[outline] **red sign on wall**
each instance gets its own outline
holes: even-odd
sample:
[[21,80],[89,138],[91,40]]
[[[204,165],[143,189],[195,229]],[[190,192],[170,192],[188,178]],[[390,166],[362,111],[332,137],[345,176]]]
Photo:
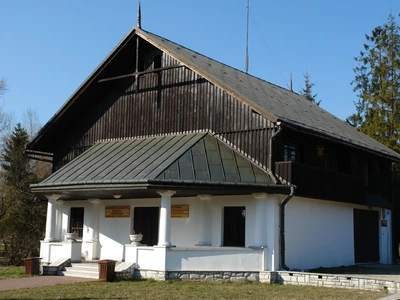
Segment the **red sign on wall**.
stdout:
[[381,226],[383,227],[387,227],[387,220],[381,220]]

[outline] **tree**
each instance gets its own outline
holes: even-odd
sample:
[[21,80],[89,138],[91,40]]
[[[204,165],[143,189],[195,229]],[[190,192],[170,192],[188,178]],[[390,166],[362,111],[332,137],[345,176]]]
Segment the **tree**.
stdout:
[[7,87],[6,80],[2,78],[1,80],[0,78],[0,96],[2,96],[5,92],[7,89]]
[[43,236],[43,230],[45,226],[45,222],[46,206],[33,195],[30,190],[30,184],[37,182],[37,177],[32,170],[32,165],[28,157],[25,152],[25,148],[29,140],[29,136],[19,123],[18,123],[10,137],[6,140],[3,155],[3,162],[1,165],[3,171],[2,176],[3,183],[0,191],[3,203],[0,218],[0,230],[5,248],[5,254],[9,264],[21,264],[23,258],[30,256],[38,256],[39,252],[39,241]]
[[396,23],[394,16],[390,14],[386,23],[373,29],[371,35],[366,35],[367,42],[364,46],[359,56],[354,58],[358,65],[354,68],[355,78],[351,83],[355,92],[356,92],[359,100],[355,103],[356,113],[350,116],[346,120],[348,123],[392,149],[400,153],[399,141],[400,119],[400,44],[399,26]]
[[310,78],[310,76],[307,71],[305,72],[307,73],[303,74],[305,82],[305,86],[300,91],[300,95],[304,97],[308,100],[318,105],[319,106],[321,102],[321,100],[317,100],[317,95],[319,94],[313,94],[312,91],[313,86],[314,88],[315,83],[311,83]]
[[27,131],[30,140],[32,140],[36,134],[37,134],[41,127],[39,116],[39,115],[36,109],[30,108],[28,108],[24,111],[23,116],[23,126]]
[[[11,126],[11,124],[13,120],[13,115],[4,111],[3,106],[5,105],[1,104],[0,105],[0,133],[4,133],[4,131],[8,130]],[[8,89],[6,81],[4,78],[0,78],[0,100],[5,93]]]

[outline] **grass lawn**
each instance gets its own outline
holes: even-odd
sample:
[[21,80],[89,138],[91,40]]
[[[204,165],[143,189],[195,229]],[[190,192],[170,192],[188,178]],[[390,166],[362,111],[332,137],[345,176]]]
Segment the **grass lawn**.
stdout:
[[23,266],[19,267],[11,266],[0,266],[0,279],[13,278],[15,278],[26,277],[25,272],[25,267]]
[[244,282],[220,282],[174,281],[158,282],[151,280],[147,281],[125,281],[112,283],[102,282],[91,282],[16,290],[0,292],[0,299],[114,299],[201,299],[334,299],[338,300],[343,299],[377,299],[387,295],[381,292],[372,292],[357,290],[340,289],[316,287],[297,286]]

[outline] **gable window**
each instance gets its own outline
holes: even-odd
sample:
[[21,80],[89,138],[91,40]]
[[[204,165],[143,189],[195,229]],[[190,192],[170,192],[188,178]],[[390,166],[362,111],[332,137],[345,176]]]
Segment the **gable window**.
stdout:
[[298,151],[296,146],[292,144],[284,144],[284,148],[283,159],[285,161],[291,161],[295,162],[297,158],[298,154]]

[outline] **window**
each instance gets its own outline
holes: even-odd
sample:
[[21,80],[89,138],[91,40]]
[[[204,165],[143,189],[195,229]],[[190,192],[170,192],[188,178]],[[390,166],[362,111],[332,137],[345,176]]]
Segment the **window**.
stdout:
[[296,161],[297,155],[297,147],[291,144],[285,144],[284,147],[284,161]]

